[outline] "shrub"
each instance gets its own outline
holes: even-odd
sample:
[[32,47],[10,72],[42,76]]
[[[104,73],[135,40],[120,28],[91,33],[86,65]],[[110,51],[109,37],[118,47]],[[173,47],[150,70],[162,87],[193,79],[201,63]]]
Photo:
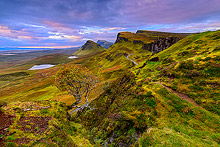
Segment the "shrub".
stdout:
[[195,99],[195,100],[197,104],[201,104],[203,102],[199,99]]
[[10,147],[15,147],[15,143],[13,142],[6,142],[5,146]]
[[171,57],[167,57],[163,59],[162,63],[165,64],[171,63],[174,62],[173,58]]
[[184,51],[177,54],[180,56],[184,56],[189,54],[189,52],[188,51]]
[[153,108],[157,107],[156,106],[156,102],[154,98],[147,98],[149,99],[144,99],[146,100],[145,104]]
[[194,67],[193,60],[186,60],[188,61],[184,61],[180,62],[179,69],[186,69],[190,70],[194,69]]

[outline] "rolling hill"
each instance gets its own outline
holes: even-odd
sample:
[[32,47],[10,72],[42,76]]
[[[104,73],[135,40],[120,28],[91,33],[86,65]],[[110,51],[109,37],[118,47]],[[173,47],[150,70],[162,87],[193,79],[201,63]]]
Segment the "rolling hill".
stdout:
[[[91,102],[90,107],[85,109],[77,115],[81,122],[88,130],[92,131],[91,139],[96,143],[98,142],[102,145],[123,146],[204,146],[219,146],[220,127],[219,98],[220,82],[219,61],[220,53],[219,49],[220,31],[214,32],[205,32],[200,34],[196,34],[188,36],[166,49],[154,55],[127,71],[114,81],[110,85],[98,98]],[[135,39],[134,34],[126,33],[123,37],[128,35]],[[118,42],[126,42],[131,40],[123,38]],[[136,39],[140,40],[139,35]],[[154,58],[158,58],[155,62]]]
[[[93,72],[100,75],[100,82],[89,96],[90,104],[82,109],[76,109],[67,110],[67,106],[75,102],[74,98],[66,93],[58,90],[53,84],[54,76],[58,69],[62,66],[61,64],[49,69],[34,71],[28,71],[24,69],[11,72],[15,66],[10,71],[0,75],[0,115],[8,124],[0,126],[0,145],[17,146],[21,145],[34,146],[42,146],[46,145],[57,146],[144,146],[220,146],[220,105],[219,101],[220,81],[220,68],[219,64],[220,58],[220,31],[210,31],[197,34],[156,32],[139,30],[135,33],[125,32],[120,32],[117,37],[116,41],[107,51],[92,41],[89,41],[77,51],[79,58],[64,64],[69,65],[76,64],[80,66],[85,66]],[[63,56],[56,54],[54,55],[48,55],[31,60],[33,63],[51,61],[55,62],[59,58],[63,62]],[[81,105],[85,104],[84,99]],[[44,125],[40,125],[41,121]]]

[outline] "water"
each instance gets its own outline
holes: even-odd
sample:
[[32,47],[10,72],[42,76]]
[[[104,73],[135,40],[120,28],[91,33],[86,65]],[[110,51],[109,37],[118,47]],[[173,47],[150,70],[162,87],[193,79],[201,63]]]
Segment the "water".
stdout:
[[72,59],[79,58],[76,56],[70,56],[67,58]]
[[2,53],[4,54],[0,54],[0,55],[11,56],[15,55],[17,54],[6,53]]
[[48,64],[43,64],[41,65],[35,65],[31,68],[28,70],[39,70],[53,67],[54,66],[56,65]]

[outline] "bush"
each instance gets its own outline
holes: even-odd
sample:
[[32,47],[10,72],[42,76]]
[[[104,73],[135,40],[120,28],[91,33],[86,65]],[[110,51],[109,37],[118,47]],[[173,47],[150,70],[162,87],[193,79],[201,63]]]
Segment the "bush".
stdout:
[[147,147],[152,145],[153,144],[152,139],[148,136],[144,136],[146,137],[140,138],[140,139],[139,143],[140,141],[139,145],[143,147]]
[[177,54],[180,56],[184,56],[189,54],[189,52],[188,51],[184,51]]
[[10,147],[15,147],[15,143],[13,142],[6,142],[5,146]]
[[194,69],[194,67],[193,60],[186,60],[188,61],[184,61],[180,62],[179,69],[186,69],[190,70]]
[[166,64],[174,62],[173,58],[171,57],[166,57],[168,58],[164,58],[162,62],[164,64]]
[[199,99],[195,99],[195,100],[197,104],[201,104],[203,102]]
[[157,107],[156,106],[156,102],[154,98],[149,98],[148,100],[147,98],[145,104],[153,108]]

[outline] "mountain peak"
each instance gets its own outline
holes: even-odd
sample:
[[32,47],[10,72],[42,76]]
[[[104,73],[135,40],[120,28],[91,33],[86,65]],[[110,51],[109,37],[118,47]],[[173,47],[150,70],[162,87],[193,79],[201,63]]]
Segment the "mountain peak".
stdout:
[[105,50],[105,48],[104,48],[100,45],[91,40],[87,40],[87,42],[78,50],[73,54],[76,55],[83,55],[94,54]]
[[90,50],[96,48],[101,48],[101,45],[98,44],[91,40],[87,40],[87,42],[80,48],[83,50]]

